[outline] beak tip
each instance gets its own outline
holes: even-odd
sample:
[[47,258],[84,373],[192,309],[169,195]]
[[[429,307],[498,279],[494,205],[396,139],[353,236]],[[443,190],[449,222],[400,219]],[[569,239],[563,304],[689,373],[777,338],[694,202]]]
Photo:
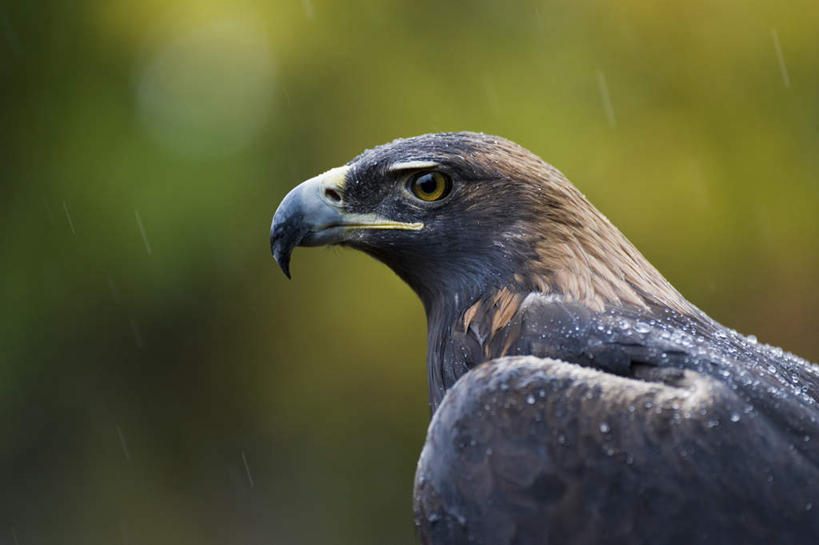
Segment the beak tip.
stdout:
[[291,250],[284,248],[279,239],[274,236],[271,240],[271,252],[273,255],[274,259],[284,274],[289,279],[291,279],[290,267],[290,260]]
[[286,277],[288,280],[292,279],[291,274],[289,268],[289,263],[287,262],[280,262],[279,265],[283,273]]

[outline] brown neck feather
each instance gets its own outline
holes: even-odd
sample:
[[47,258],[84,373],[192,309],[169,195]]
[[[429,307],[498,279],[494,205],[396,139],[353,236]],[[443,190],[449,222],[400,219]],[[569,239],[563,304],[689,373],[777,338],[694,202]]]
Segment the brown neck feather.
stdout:
[[547,293],[557,293],[569,300],[582,302],[598,311],[610,306],[632,306],[646,309],[653,306],[667,307],[684,314],[695,315],[700,312],[680,294],[648,261],[605,216],[598,211],[559,171],[544,163],[545,168],[537,169],[544,177],[531,181],[540,187],[535,198],[530,201],[544,221],[537,221],[532,243],[537,258],[528,269],[517,274],[515,279],[525,289]]

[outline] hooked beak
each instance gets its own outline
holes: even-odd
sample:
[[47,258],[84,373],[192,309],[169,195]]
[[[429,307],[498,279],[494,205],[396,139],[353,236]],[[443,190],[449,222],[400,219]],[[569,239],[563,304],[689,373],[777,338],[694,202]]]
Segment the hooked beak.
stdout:
[[369,229],[393,229],[418,231],[424,228],[423,223],[410,223],[398,222],[373,214],[348,213],[345,208],[344,191],[349,165],[335,168],[302,183],[289,192],[285,197],[274,214],[270,232],[271,250],[274,258],[286,276],[290,278],[289,263],[293,249],[297,246],[317,246],[334,244],[347,240],[351,232]]

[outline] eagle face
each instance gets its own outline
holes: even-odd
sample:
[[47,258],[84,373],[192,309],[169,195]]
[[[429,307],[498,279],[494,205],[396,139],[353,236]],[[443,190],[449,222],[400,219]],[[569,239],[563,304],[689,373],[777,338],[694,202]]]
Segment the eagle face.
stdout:
[[295,246],[342,245],[360,249],[387,264],[416,291],[429,313],[454,299],[461,305],[499,289],[521,294],[539,293],[579,302],[597,311],[612,307],[668,307],[685,314],[697,312],[598,210],[556,169],[515,143],[495,136],[463,132],[434,134],[400,140],[366,151],[345,165],[304,182],[287,195],[275,213],[271,230],[271,252],[289,277],[289,258]]
[[480,293],[491,287],[513,283],[514,273],[536,258],[532,238],[540,235],[529,227],[538,224],[537,218],[549,216],[548,181],[533,174],[548,172],[548,165],[513,143],[501,138],[472,133],[445,133],[400,140],[366,151],[346,165],[326,172],[299,185],[286,196],[275,215],[271,231],[271,249],[280,266],[289,275],[289,257],[294,247],[334,244],[352,247],[366,252],[389,266],[415,290],[428,308],[444,295]]

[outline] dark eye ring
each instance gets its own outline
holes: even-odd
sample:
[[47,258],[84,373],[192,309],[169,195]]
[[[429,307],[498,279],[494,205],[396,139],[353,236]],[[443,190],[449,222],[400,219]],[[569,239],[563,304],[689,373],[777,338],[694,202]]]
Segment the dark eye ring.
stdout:
[[451,179],[446,175],[437,171],[428,171],[413,175],[409,180],[408,187],[412,194],[423,201],[429,202],[441,200],[448,195],[451,190],[452,184]]

